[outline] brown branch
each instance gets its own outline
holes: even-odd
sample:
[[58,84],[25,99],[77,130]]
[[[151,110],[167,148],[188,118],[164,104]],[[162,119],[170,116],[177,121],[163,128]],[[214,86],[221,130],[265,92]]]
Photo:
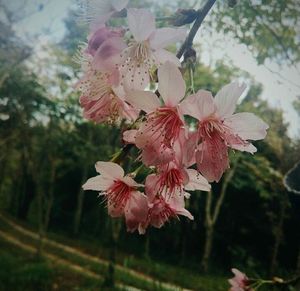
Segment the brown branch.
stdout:
[[297,276],[291,279],[283,281],[284,282],[277,282],[278,285],[293,285],[299,282],[300,280],[300,275]]
[[176,56],[180,59],[186,50],[192,46],[194,38],[202,23],[205,18],[212,7],[216,1],[217,0],[208,0],[204,5],[202,8],[197,11],[198,15],[186,39],[180,48]]

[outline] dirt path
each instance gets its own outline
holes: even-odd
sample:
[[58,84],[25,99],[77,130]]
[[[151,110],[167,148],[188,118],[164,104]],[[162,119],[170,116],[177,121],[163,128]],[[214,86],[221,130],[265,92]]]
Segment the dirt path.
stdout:
[[[157,285],[167,290],[178,291],[193,291],[191,290],[182,288],[172,284],[158,281],[151,277],[131,269],[126,268],[116,263],[116,269],[125,273],[129,275],[134,278],[141,279],[148,283]],[[95,257],[87,254],[78,249],[68,246],[62,244],[51,239],[45,238],[43,242],[49,245],[60,249],[66,252],[71,254],[76,255],[90,262],[98,263],[108,267],[109,261]],[[55,261],[61,264],[70,266],[74,270],[82,273],[88,276],[96,276],[100,279],[101,277],[97,274],[91,271],[85,269],[78,265],[72,263],[66,260],[60,258],[52,254],[46,253],[46,255],[50,260]],[[36,240],[40,239],[37,234],[17,224],[6,217],[0,213],[0,218],[6,223],[19,232]],[[36,248],[25,244],[18,240],[12,236],[0,230],[0,236],[8,240],[18,246],[29,251],[36,251]]]

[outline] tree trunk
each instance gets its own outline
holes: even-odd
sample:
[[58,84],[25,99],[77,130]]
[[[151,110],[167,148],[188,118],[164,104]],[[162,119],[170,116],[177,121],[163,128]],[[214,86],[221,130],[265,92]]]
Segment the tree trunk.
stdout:
[[41,190],[39,186],[37,186],[37,190],[36,192],[37,198],[38,216],[38,232],[39,238],[37,246],[37,258],[40,259],[41,259],[43,250],[44,230],[43,209],[43,196]]
[[146,260],[150,260],[150,237],[149,233],[145,233],[145,240],[144,253],[144,257]]
[[88,169],[87,165],[84,165],[83,170],[82,177],[81,181],[80,188],[77,195],[77,205],[74,216],[73,229],[73,234],[76,235],[79,233],[79,229],[81,220],[82,212],[84,197],[84,191],[82,187],[83,183],[87,180]]
[[277,266],[277,261],[279,250],[279,248],[282,242],[283,234],[283,230],[285,217],[287,206],[288,205],[286,200],[284,196],[284,201],[281,201],[280,206],[280,213],[278,225],[275,228],[274,234],[275,234],[273,249],[271,257],[270,270],[270,275],[273,276],[276,270]]
[[206,226],[205,237],[205,241],[203,255],[201,263],[201,267],[204,272],[207,272],[209,267],[209,262],[211,254],[213,239],[214,229],[214,225],[212,224],[207,224]]
[[299,274],[300,274],[300,245],[298,251],[297,263],[296,270],[297,270],[296,273]]
[[103,287],[109,289],[107,290],[112,290],[115,286],[115,270],[116,258],[117,242],[119,237],[120,229],[120,221],[113,218],[110,218],[109,222],[110,232],[110,253],[108,271],[106,275],[106,277],[103,283]]
[[209,260],[211,252],[212,247],[213,233],[213,224],[211,212],[212,194],[210,190],[207,194],[206,198],[205,213],[205,238],[203,254],[201,262],[201,267],[204,272],[208,271]]
[[186,256],[186,244],[187,238],[186,240],[187,236],[187,228],[186,221],[182,221],[181,224],[181,258],[180,260],[181,264],[184,264]]
[[207,194],[205,210],[205,238],[204,249],[202,258],[201,263],[201,267],[204,272],[207,272],[209,267],[209,263],[212,247],[213,246],[214,228],[219,216],[221,208],[223,204],[227,189],[229,184],[233,177],[239,160],[239,156],[237,156],[235,161],[232,167],[226,174],[223,181],[220,194],[212,210],[212,191],[209,191]]

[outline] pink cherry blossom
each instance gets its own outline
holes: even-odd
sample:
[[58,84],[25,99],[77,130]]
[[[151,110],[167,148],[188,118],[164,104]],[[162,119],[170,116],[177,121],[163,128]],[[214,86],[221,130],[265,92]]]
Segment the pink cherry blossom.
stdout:
[[254,114],[245,112],[233,114],[235,110],[237,100],[241,95],[247,86],[244,85],[240,86],[236,81],[222,88],[217,94],[214,99],[209,91],[199,90],[196,94],[188,96],[181,104],[180,109],[182,113],[198,119],[198,129],[195,135],[197,136],[196,149],[196,158],[198,170],[210,181],[219,181],[223,173],[229,166],[228,151],[228,147],[238,150],[253,153],[257,150],[248,140],[258,140],[262,139],[266,136],[266,132],[268,125]]
[[165,193],[161,193],[160,195],[156,195],[156,190],[148,186],[147,192],[148,206],[149,208],[146,220],[139,224],[139,233],[144,234],[148,226],[152,226],[156,228],[160,228],[168,221],[173,218],[178,218],[178,215],[186,216],[188,218],[192,220],[194,219],[190,212],[184,208],[184,196],[179,193],[174,193],[174,195],[170,196]]
[[169,62],[167,62],[158,69],[158,77],[159,81],[158,90],[164,102],[162,106],[160,99],[154,93],[147,91],[134,91],[128,92],[126,98],[131,105],[146,112],[145,121],[142,122],[136,133],[134,142],[137,147],[142,150],[142,159],[145,165],[155,165],[168,162],[174,158],[174,152],[172,148],[175,142],[178,138],[181,130],[184,126],[184,121],[183,116],[178,109],[179,101],[184,97],[185,91],[185,83],[180,72],[176,66]]
[[249,291],[253,290],[253,289],[249,287],[249,281],[248,277],[237,269],[233,268],[232,271],[233,272],[235,276],[231,279],[228,280],[231,286],[230,291]]
[[180,62],[176,56],[164,49],[171,44],[183,40],[186,34],[186,30],[182,28],[162,28],[156,29],[154,16],[148,11],[144,9],[127,9],[128,23],[129,29],[134,38],[122,53],[122,61],[120,64],[120,70],[122,74],[124,86],[131,89],[139,89],[143,90],[150,82],[150,74],[153,69],[168,61],[173,62],[176,66],[180,67]]
[[146,196],[137,190],[138,188],[144,186],[137,183],[128,175],[125,176],[122,168],[118,164],[111,162],[102,162],[100,161],[95,164],[96,171],[100,174],[87,180],[87,182],[82,186],[84,190],[90,190],[99,191],[100,195],[104,195],[107,201],[108,213],[113,217],[118,217],[125,215],[126,222],[128,225],[128,230],[133,231],[135,222],[145,221],[148,210]]
[[103,73],[90,69],[77,84],[76,86],[82,93],[80,99],[80,103],[84,110],[83,115],[86,119],[92,120],[98,123],[106,122],[109,123],[115,123],[121,119],[134,120],[137,118],[139,111],[136,110],[124,100],[124,93],[121,87],[117,85],[119,79],[117,70],[112,73],[114,74]]

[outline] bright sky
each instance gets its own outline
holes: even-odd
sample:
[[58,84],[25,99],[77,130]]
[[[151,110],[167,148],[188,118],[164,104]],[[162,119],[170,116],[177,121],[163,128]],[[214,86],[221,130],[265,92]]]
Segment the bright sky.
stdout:
[[[216,60],[225,58],[241,69],[250,73],[259,82],[263,84],[264,89],[262,97],[268,101],[270,105],[283,108],[286,121],[290,122],[289,132],[291,136],[295,137],[300,136],[300,119],[292,107],[292,103],[300,93],[300,63],[298,67],[298,71],[294,68],[286,67],[280,68],[274,63],[266,63],[267,67],[275,72],[280,72],[281,78],[277,73],[273,73],[262,65],[258,66],[255,60],[245,46],[237,43],[221,35],[216,34],[207,38],[204,31],[200,31],[196,37],[195,41],[201,44],[202,48],[201,60],[207,65],[215,62]],[[37,7],[36,3],[46,3],[44,9],[37,13],[32,14],[19,23],[16,28],[19,34],[29,39],[34,35],[38,35],[41,42],[48,42],[58,41],[63,37],[65,30],[63,20],[67,15],[69,9],[76,4],[76,0],[45,0],[43,1],[33,0],[26,1],[31,4],[26,6],[25,12],[33,7]],[[23,1],[19,0],[12,0],[9,5],[17,7]],[[23,9],[20,13],[24,13]]]

